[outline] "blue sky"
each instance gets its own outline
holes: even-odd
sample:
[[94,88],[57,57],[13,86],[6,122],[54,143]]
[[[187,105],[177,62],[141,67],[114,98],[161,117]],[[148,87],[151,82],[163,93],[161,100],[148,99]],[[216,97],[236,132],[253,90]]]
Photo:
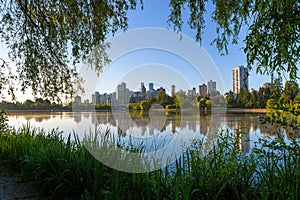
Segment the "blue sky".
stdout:
[[[232,90],[232,69],[237,66],[242,65],[246,66],[246,57],[242,49],[244,45],[243,40],[246,34],[241,33],[240,40],[238,45],[229,45],[229,55],[221,56],[217,49],[214,45],[211,45],[211,42],[217,37],[216,30],[216,24],[211,22],[210,17],[213,11],[213,7],[211,4],[207,4],[207,10],[205,16],[206,20],[204,32],[202,42],[202,47],[207,52],[218,68],[223,78],[224,85],[225,91]],[[169,1],[153,0],[144,0],[144,10],[137,9],[139,10],[129,12],[129,29],[139,28],[146,27],[158,27],[167,28],[172,30],[172,27],[169,27],[167,21],[170,10],[169,6]],[[262,86],[264,82],[270,81],[270,78],[267,76],[259,75],[255,74],[254,70],[250,72],[249,83],[249,87],[257,89]],[[183,27],[182,33],[192,38],[195,38],[195,31],[191,30],[186,23]],[[189,18],[187,10],[184,14],[184,18],[187,22],[188,16]]]
[[[186,86],[189,86],[189,88],[180,85],[180,81],[174,81],[177,90],[181,89],[186,90],[196,86],[197,91],[199,85],[211,79],[209,77],[197,76],[188,61],[179,56],[173,55],[172,53],[158,50],[148,49],[144,50],[132,51],[115,59],[103,74],[97,86],[88,86],[92,91],[97,89],[100,93],[107,92],[113,92],[115,89],[117,84],[124,81],[122,75],[141,66],[155,67],[160,64],[176,70],[179,73],[188,80]],[[223,83],[217,82],[217,89],[222,92],[232,90],[232,69],[240,65],[246,65],[246,57],[242,49],[244,44],[242,40],[244,39],[245,35],[242,31],[240,40],[238,45],[229,45],[229,55],[221,56],[220,54],[214,45],[210,43],[217,37],[216,30],[216,24],[211,22],[210,17],[213,11],[213,6],[208,3],[207,10],[205,15],[206,21],[202,42],[202,47],[214,63],[219,71]],[[170,10],[168,5],[168,1],[154,0],[144,0],[144,10],[139,9],[129,12],[129,26],[128,31],[150,27],[160,27],[160,28],[172,30],[172,27],[169,27],[167,21]],[[270,77],[255,74],[255,71],[251,71],[249,78],[249,87],[257,89],[263,85],[263,83],[270,81]],[[150,81],[146,75],[141,73],[139,75],[131,76],[129,80],[136,79],[135,83],[128,84],[131,90],[137,90],[141,82],[145,82],[146,87]],[[195,31],[191,30],[186,23],[183,27],[182,34],[194,40],[195,36]],[[184,13],[183,19],[187,20],[189,16],[187,10]],[[164,40],[154,36],[149,38],[149,40]],[[170,84],[168,85],[160,84],[168,89],[170,88]],[[167,84],[169,80],[160,80]],[[120,36],[125,33],[119,32]],[[156,74],[162,73],[157,70]],[[170,79],[172,78],[166,77],[166,79]],[[125,44],[120,44],[121,46]]]
[[[227,91],[232,90],[232,69],[237,66],[242,65],[246,65],[246,57],[242,49],[244,44],[242,41],[245,35],[241,33],[239,45],[229,45],[229,55],[221,56],[215,46],[210,43],[217,37],[216,30],[216,24],[212,23],[210,17],[213,11],[213,7],[210,3],[207,7],[206,22],[202,42],[202,47],[207,53],[218,69],[220,73],[223,82],[223,86],[222,90]],[[152,63],[154,67],[161,65],[167,67],[163,68],[174,67],[179,74],[185,74],[183,75],[188,81],[188,85],[192,87],[196,87],[206,81],[204,77],[195,77],[188,62],[178,59],[168,52],[148,49],[149,50],[130,52],[113,61],[110,67],[113,68],[105,72],[113,71],[116,76],[118,69],[113,70],[115,65],[119,67],[122,66],[128,66],[135,67],[140,66],[144,67]],[[129,20],[129,26],[128,31],[147,27],[155,27],[166,28],[172,30],[172,27],[169,27],[167,21],[170,10],[167,0],[144,0],[144,10],[139,9],[128,12]],[[104,77],[109,77],[106,73],[101,77],[105,80],[116,80],[111,82],[103,84],[98,83],[98,86],[92,87],[90,92],[87,90],[87,97],[90,97],[90,93],[93,90],[98,90],[101,92],[112,92],[118,82],[122,82],[117,76],[106,79]],[[250,72],[249,83],[249,87],[257,89],[262,86],[262,83],[270,81],[269,76],[257,75],[254,70]],[[183,34],[193,39],[195,38],[195,32],[189,28],[187,24],[184,24],[182,32]],[[16,95],[21,102],[27,98],[32,98],[29,90],[26,95]],[[7,53],[3,45],[0,45],[0,56],[5,58]],[[141,79],[136,81],[136,87],[133,86],[129,89],[136,89],[143,80]],[[186,22],[189,17],[187,11],[185,11],[183,18]],[[150,81],[145,81],[146,86]],[[217,89],[221,85],[217,83]],[[180,85],[175,89],[180,89]],[[130,68],[126,68],[125,69],[130,70]],[[188,88],[181,88],[185,90]],[[166,84],[165,87],[169,87]]]

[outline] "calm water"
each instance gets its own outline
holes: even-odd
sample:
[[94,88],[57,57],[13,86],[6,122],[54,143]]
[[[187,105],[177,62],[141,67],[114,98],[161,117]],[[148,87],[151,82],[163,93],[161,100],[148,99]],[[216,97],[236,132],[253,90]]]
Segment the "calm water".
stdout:
[[10,112],[8,117],[10,125],[18,128],[28,123],[32,126],[42,128],[46,131],[56,128],[63,132],[64,136],[69,136],[67,135],[75,130],[81,140],[86,134],[95,129],[96,125],[100,130],[104,131],[108,129],[112,130],[115,134],[120,135],[125,138],[130,136],[145,143],[154,138],[163,138],[170,141],[174,135],[182,134],[189,135],[193,135],[197,137],[210,137],[217,134],[222,130],[228,130],[235,133],[239,130],[245,133],[240,142],[241,149],[245,152],[249,152],[254,143],[259,137],[268,136],[276,137],[277,133],[282,132],[279,127],[267,125],[261,125],[258,118],[264,114],[227,114],[226,116],[210,115],[205,116],[195,112],[180,115],[172,114],[166,116],[164,112],[155,112],[148,115],[140,112],[130,113],[123,111],[116,111],[112,112]]

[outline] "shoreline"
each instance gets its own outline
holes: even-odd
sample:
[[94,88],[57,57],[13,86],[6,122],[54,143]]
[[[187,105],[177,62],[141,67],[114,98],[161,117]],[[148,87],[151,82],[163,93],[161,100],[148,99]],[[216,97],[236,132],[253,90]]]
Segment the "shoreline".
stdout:
[[269,111],[266,109],[254,109],[238,108],[227,108],[227,111],[225,112],[230,113],[266,113]]
[[[105,109],[101,110],[60,110],[4,110],[8,112],[8,114],[13,113],[51,113],[66,112],[64,113],[71,112],[110,112],[113,110],[108,109]],[[227,108],[226,110],[222,109],[219,110],[222,111],[226,111],[226,113],[241,113],[239,114],[248,113],[266,113],[269,111],[266,109],[255,109],[237,108]],[[195,111],[199,112],[198,111],[197,109],[181,109],[180,111]],[[175,109],[165,109],[166,112],[179,112]],[[126,111],[129,109],[114,109],[117,110],[121,111]],[[214,110],[217,111],[218,109]],[[157,109],[160,110],[162,109]]]

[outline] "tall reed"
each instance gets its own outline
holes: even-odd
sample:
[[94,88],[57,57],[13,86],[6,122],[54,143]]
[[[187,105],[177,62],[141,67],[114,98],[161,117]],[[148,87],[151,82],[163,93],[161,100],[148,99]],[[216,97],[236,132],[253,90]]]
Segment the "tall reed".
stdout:
[[[43,130],[32,128],[28,125],[18,130],[7,130],[0,134],[0,158],[2,163],[12,170],[19,172],[25,181],[33,181],[44,194],[49,195],[55,199],[168,199],[300,199],[300,170],[299,163],[300,149],[299,142],[294,138],[288,146],[283,139],[272,140],[264,139],[259,140],[256,146],[251,154],[245,154],[238,149],[240,138],[243,133],[233,134],[228,131],[223,131],[212,145],[211,151],[203,153],[205,143],[198,140],[194,141],[190,149],[185,152],[178,160],[169,166],[153,172],[143,173],[128,173],[115,170],[103,164],[93,157],[74,133],[70,134],[68,138],[63,138],[61,133],[55,129],[46,134]],[[124,147],[136,152],[141,151],[142,146],[134,147],[129,145]],[[85,137],[90,140],[94,137]],[[112,133],[107,131],[108,135]]]

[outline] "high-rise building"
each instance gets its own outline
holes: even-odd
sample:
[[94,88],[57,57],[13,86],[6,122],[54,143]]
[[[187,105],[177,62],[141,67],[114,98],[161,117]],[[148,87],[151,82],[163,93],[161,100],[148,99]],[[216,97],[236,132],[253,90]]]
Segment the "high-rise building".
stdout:
[[117,86],[116,96],[116,100],[118,100],[118,102],[122,105],[126,104],[126,83],[123,82]]
[[92,104],[99,104],[100,102],[100,96],[99,92],[94,92],[96,93],[92,94]]
[[141,84],[140,89],[142,93],[146,93],[146,89],[143,82],[141,82]]
[[248,87],[248,72],[247,68],[246,68],[242,66],[239,66],[233,69],[233,93],[238,94],[242,88],[247,89]]
[[149,83],[149,91],[152,91],[154,88],[154,84],[153,83]]
[[174,96],[175,94],[175,85],[171,85],[171,95]]
[[207,82],[207,94],[211,95],[215,95],[217,93],[216,86],[216,82],[211,80]]
[[204,97],[207,93],[207,85],[205,84],[201,84],[203,85],[199,85],[199,96],[200,96]]

